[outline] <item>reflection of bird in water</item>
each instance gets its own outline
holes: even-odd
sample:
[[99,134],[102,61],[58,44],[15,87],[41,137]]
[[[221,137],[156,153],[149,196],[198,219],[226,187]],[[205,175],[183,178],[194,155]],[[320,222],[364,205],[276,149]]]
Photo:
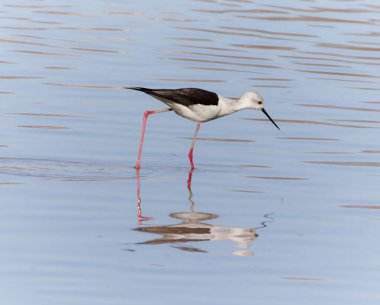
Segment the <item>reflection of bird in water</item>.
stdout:
[[[140,243],[152,245],[157,244],[170,244],[205,241],[218,240],[229,240],[237,243],[239,249],[233,252],[234,255],[246,256],[254,254],[250,249],[252,243],[258,236],[255,228],[246,228],[236,227],[218,226],[206,223],[204,221],[216,218],[219,216],[211,213],[195,212],[195,205],[191,188],[191,182],[193,171],[190,169],[187,183],[189,194],[190,208],[191,212],[170,213],[170,217],[183,221],[178,224],[170,225],[143,227],[139,227],[135,229],[137,231],[161,235],[161,238],[150,240]],[[139,181],[138,179],[138,223],[140,223],[148,218],[142,216],[141,209],[141,201],[140,194]],[[196,252],[207,252],[201,249],[193,247],[175,246],[180,250]],[[137,170],[137,178],[139,179],[139,171]]]
[[159,100],[169,106],[169,108],[151,111],[146,111],[144,114],[139,151],[136,168],[140,168],[140,163],[146,123],[148,116],[152,114],[172,111],[181,116],[197,123],[191,146],[188,155],[192,170],[194,168],[193,157],[193,151],[201,123],[216,119],[244,109],[252,109],[261,110],[274,125],[279,128],[269,115],[264,108],[264,101],[262,96],[255,92],[246,92],[239,98],[227,98],[213,92],[208,91],[196,88],[166,89],[151,89],[139,87],[123,87],[126,89],[130,89],[143,92]]
[[[194,214],[201,218],[202,216],[205,220],[218,217],[217,215],[204,213],[193,212],[191,213],[174,213],[170,214],[171,217],[183,220],[181,224],[163,226],[141,227],[134,229],[138,231],[162,235],[161,238],[156,239],[143,242],[140,244],[168,244],[217,240],[230,240],[238,243],[239,250],[233,252],[234,255],[247,256],[254,253],[250,250],[251,244],[257,237],[256,230],[253,228],[243,228],[235,227],[217,226],[201,222],[198,220],[193,220],[189,214]],[[207,251],[192,247],[177,247],[178,249],[195,252],[205,252]]]

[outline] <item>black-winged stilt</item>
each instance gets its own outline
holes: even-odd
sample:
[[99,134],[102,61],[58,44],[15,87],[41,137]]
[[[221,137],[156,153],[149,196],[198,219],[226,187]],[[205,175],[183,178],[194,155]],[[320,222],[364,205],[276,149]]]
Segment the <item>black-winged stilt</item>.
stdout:
[[138,157],[136,167],[138,170],[140,168],[141,156],[147,118],[151,114],[163,112],[172,111],[181,116],[197,123],[191,146],[188,155],[192,169],[194,168],[193,157],[193,151],[201,123],[225,116],[244,109],[252,109],[261,110],[276,127],[280,129],[268,114],[264,108],[264,102],[262,96],[255,92],[246,92],[239,98],[227,98],[213,92],[207,91],[202,89],[194,88],[166,89],[151,89],[139,87],[124,87],[124,89],[129,89],[143,92],[159,100],[169,106],[169,108],[155,110],[145,111],[143,121]]

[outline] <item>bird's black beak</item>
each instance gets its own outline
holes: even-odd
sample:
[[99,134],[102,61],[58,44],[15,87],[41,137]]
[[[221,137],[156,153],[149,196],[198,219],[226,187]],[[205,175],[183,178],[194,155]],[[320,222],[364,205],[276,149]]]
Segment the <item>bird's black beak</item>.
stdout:
[[262,111],[266,116],[275,126],[279,131],[280,129],[278,126],[273,120],[270,116],[266,111],[264,108],[261,109]]

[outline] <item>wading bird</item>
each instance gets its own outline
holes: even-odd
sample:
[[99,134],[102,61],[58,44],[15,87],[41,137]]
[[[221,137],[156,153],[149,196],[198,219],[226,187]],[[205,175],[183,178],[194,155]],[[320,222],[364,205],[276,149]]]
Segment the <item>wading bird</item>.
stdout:
[[146,123],[148,116],[152,114],[173,111],[177,114],[183,117],[196,122],[197,124],[188,155],[192,170],[194,168],[193,157],[193,151],[201,123],[216,119],[244,109],[252,109],[261,110],[276,127],[278,129],[280,129],[265,110],[263,97],[259,94],[255,92],[246,92],[239,98],[227,98],[213,92],[207,91],[202,89],[194,88],[166,89],[153,89],[138,87],[124,87],[124,89],[129,89],[143,92],[159,100],[168,106],[169,108],[145,111],[143,118],[143,122],[138,157],[136,167],[138,170],[140,167],[142,150],[144,138]]

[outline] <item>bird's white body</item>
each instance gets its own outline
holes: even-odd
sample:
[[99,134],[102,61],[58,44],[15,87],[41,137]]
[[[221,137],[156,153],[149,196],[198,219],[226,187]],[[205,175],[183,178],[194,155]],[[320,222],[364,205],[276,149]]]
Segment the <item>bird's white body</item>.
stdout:
[[220,104],[216,105],[207,105],[197,104],[186,106],[179,104],[171,104],[167,103],[175,113],[183,117],[196,122],[206,122],[214,119],[220,116],[220,113],[222,108]]
[[196,104],[188,106],[169,101],[162,101],[166,104],[177,114],[183,117],[196,122],[206,122],[220,117],[225,116],[244,109],[260,109],[263,107],[262,104],[258,104],[258,101],[262,103],[263,99],[258,93],[252,92],[247,92],[237,99],[233,98],[227,98],[223,96],[218,94],[218,105],[210,105]]

